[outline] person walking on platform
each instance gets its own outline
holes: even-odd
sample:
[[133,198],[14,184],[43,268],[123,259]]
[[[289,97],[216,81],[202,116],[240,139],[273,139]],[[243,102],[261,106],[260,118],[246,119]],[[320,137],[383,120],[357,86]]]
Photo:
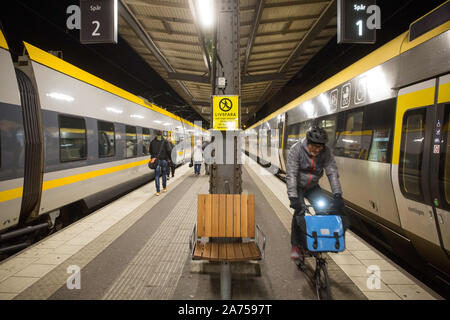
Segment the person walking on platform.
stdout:
[[[326,199],[325,193],[323,192],[318,183],[325,169],[332,190],[334,201],[332,209],[327,211],[339,215],[343,215],[344,202],[342,198],[342,191],[339,179],[338,170],[332,153],[329,147],[327,147],[328,137],[327,133],[324,129],[317,126],[313,126],[306,132],[306,138],[294,144],[290,149],[287,161],[286,170],[287,193],[290,201],[290,207],[295,210],[292,220],[291,227],[291,242],[292,246],[291,255],[291,260],[304,259],[303,250],[306,242],[296,221],[298,217],[304,216],[306,208],[304,198],[305,196],[313,206],[315,211],[320,211],[317,200],[322,199]],[[346,220],[342,217],[345,231],[346,224]]]
[[151,162],[158,161],[158,164],[155,170],[155,177],[156,195],[159,196],[160,194],[160,182],[159,178],[162,177],[163,192],[166,192],[167,190],[166,184],[168,160],[170,159],[171,151],[171,147],[167,140],[164,139],[160,130],[155,130],[155,137],[150,144],[150,148]]
[[[171,173],[173,179],[176,167],[176,157],[175,155],[175,159],[170,158],[168,165],[169,166],[167,172],[167,180],[170,180],[170,175]],[[175,146],[173,139],[169,139],[168,141],[170,145],[172,150]]]
[[194,174],[196,175],[200,175],[200,171],[203,158],[202,145],[200,141],[198,141],[194,147],[193,157],[194,169]]
[[[212,155],[206,155],[204,156],[205,164],[205,175],[209,175],[209,171],[210,165],[208,162],[210,162],[210,157],[211,159]],[[211,141],[204,141],[202,145],[202,148],[203,152],[204,152],[208,145],[211,144]]]

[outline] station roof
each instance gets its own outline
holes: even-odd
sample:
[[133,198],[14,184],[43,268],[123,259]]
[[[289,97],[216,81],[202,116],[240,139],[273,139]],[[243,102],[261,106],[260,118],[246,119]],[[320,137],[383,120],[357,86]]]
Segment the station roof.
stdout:
[[[295,1],[277,0],[241,0],[239,14],[242,124],[255,113],[293,77],[300,71],[315,54],[323,48],[336,33],[336,0],[299,0]],[[209,70],[204,43],[205,36],[196,17],[196,0],[120,0],[119,33],[130,45],[185,101],[205,119],[209,120],[211,110],[210,105],[211,85],[209,79]]]

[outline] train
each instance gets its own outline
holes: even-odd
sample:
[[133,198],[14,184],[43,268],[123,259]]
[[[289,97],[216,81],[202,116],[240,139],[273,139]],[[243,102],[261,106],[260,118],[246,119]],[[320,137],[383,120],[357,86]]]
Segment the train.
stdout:
[[[263,165],[273,168],[274,172],[282,176],[286,174],[286,162],[291,146],[304,138],[309,127],[317,125],[325,129],[329,137],[328,147],[332,150],[337,164],[345,202],[345,209],[353,228],[388,252],[412,266],[448,291],[450,287],[450,117],[450,28],[449,14],[450,2],[446,1],[439,7],[410,25],[410,29],[295,99],[245,130],[244,147],[246,153]],[[320,187],[331,197],[331,190],[326,178],[321,178]]]
[[160,130],[175,143],[175,162],[177,166],[190,160],[194,137],[209,134],[204,129],[169,112],[139,97],[109,83],[61,59],[57,52],[50,54],[24,41],[26,55],[20,57],[18,62],[14,64],[5,37],[0,29],[0,255],[15,251],[29,245],[32,237],[41,231],[51,233],[73,221],[74,212],[95,207],[154,178],[154,171],[148,168],[150,143],[156,130]]

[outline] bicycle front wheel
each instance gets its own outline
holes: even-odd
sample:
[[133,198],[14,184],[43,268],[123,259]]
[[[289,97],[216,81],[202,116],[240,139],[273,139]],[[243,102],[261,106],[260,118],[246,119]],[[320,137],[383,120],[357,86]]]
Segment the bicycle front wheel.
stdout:
[[330,288],[328,272],[327,271],[327,267],[325,262],[317,261],[315,273],[316,290],[317,296],[319,300],[331,300],[331,292]]

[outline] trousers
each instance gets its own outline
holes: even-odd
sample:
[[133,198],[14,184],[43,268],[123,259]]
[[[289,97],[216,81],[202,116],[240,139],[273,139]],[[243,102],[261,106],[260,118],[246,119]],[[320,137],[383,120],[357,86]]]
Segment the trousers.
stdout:
[[158,165],[155,171],[155,180],[156,192],[160,192],[160,177],[162,177],[162,184],[163,188],[166,188],[167,178],[167,164],[168,164],[167,160],[155,160],[158,161]]

